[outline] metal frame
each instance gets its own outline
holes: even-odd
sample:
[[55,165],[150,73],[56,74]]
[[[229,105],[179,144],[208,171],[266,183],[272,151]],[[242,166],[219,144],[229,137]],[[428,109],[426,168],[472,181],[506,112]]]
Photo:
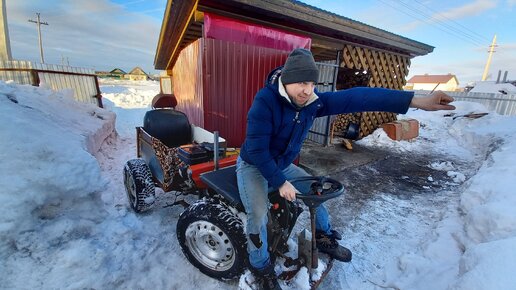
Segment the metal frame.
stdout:
[[[332,116],[321,117],[316,119],[316,120],[310,129],[308,139],[320,143],[320,139],[313,135],[324,136],[324,141],[322,142],[323,146],[328,146],[330,138],[330,129],[331,120]],[[330,67],[334,69],[333,76],[331,82],[321,82],[317,84],[318,87],[325,86],[331,85],[331,91],[335,91],[337,83],[338,70],[340,66],[340,61],[341,51],[337,51],[336,64],[324,63],[320,62],[316,62],[316,65],[319,66]],[[320,125],[321,120],[323,120],[326,119],[324,122],[325,124],[322,132],[317,130]]]

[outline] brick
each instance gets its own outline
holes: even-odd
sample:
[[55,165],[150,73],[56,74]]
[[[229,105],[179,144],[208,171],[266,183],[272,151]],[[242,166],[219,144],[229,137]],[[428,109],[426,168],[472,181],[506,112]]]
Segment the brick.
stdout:
[[415,138],[419,135],[419,122],[414,119],[409,119],[405,120],[400,120],[382,124],[382,128],[391,139],[399,141],[400,140],[409,140]]

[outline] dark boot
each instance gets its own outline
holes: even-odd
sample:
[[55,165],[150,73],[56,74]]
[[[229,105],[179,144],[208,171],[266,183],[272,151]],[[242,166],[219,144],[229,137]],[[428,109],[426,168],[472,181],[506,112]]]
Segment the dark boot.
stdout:
[[262,269],[256,269],[251,266],[250,269],[254,276],[256,280],[256,282],[261,288],[259,289],[270,290],[281,290],[281,288],[277,280],[277,278],[274,269],[274,264],[271,264]]
[[352,258],[352,254],[350,250],[340,245],[337,240],[341,236],[336,232],[332,231],[330,235],[320,232],[316,232],[316,245],[319,251],[327,254],[331,257],[339,261],[346,262],[350,262]]
[[331,229],[333,230],[330,230],[332,236],[337,240],[342,240],[342,235],[341,237],[340,233],[335,230]]

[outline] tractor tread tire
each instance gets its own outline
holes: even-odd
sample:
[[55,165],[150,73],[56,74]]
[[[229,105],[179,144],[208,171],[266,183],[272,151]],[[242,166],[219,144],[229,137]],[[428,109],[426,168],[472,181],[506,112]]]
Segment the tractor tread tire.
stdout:
[[127,161],[124,167],[124,183],[130,206],[134,211],[138,213],[146,211],[151,207],[155,200],[155,185],[152,178],[152,175],[148,166],[143,159],[138,158]]

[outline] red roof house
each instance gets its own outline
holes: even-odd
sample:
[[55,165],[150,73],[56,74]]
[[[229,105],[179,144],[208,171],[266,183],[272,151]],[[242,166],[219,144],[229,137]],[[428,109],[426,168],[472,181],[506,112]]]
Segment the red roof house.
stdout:
[[432,75],[426,74],[424,75],[416,75],[409,79],[405,87],[403,88],[410,90],[434,90],[451,91],[456,91],[458,87],[459,83],[456,76],[451,74],[443,75]]

